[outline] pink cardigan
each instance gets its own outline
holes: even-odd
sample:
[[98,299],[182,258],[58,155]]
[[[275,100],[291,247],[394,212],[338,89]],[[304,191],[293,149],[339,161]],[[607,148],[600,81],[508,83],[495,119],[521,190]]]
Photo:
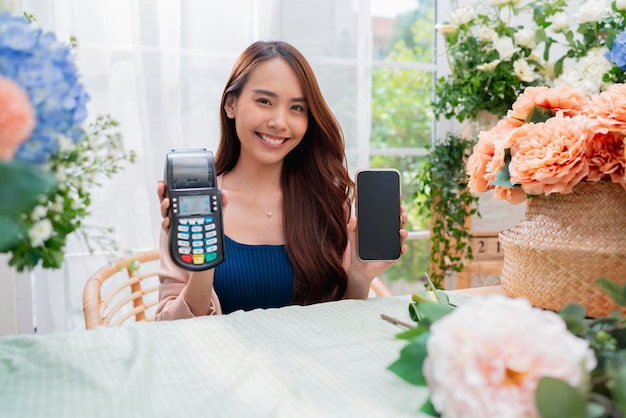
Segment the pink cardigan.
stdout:
[[[175,264],[170,256],[168,248],[168,234],[161,228],[160,237],[160,268],[158,274],[160,283],[158,291],[159,293],[159,304],[157,305],[155,317],[156,321],[163,320],[173,320],[178,319],[191,318],[195,316],[190,309],[182,294],[189,280],[191,273],[182,269]],[[222,313],[220,303],[217,295],[213,289],[211,297],[211,306],[206,315],[216,315]]]

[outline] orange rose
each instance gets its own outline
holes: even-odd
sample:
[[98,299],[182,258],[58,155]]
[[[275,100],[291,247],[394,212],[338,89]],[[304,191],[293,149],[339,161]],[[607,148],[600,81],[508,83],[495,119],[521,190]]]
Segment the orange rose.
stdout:
[[467,162],[467,172],[470,177],[468,183],[469,190],[475,193],[484,192],[490,188],[489,182],[495,179],[496,172],[504,166],[504,156],[503,152],[495,158],[501,158],[502,162],[501,165],[494,161],[494,155],[496,152],[496,143],[501,142],[514,127],[506,119],[501,121],[493,128],[486,131],[481,131],[478,135],[478,141],[474,147],[472,153]]
[[539,106],[554,112],[562,111],[565,116],[573,116],[581,113],[583,107],[589,100],[584,94],[568,86],[563,85],[552,88],[542,86],[534,87],[536,86],[527,87],[512,106],[507,116],[521,121],[525,120],[535,106]]
[[35,111],[25,90],[10,78],[0,76],[0,160],[10,161],[13,157],[20,145],[29,138],[35,127],[36,123]]
[[626,160],[624,156],[624,134],[617,132],[596,133],[587,145],[587,156],[589,167],[589,173],[586,180],[593,181],[598,181],[609,175],[614,182],[625,185],[624,175],[626,174]]
[[523,189],[530,195],[537,195],[555,193],[571,193],[574,186],[586,176],[589,170],[585,157],[587,144],[594,134],[590,128],[588,119],[581,116],[572,118],[560,116],[556,116],[543,123],[529,125],[525,138],[518,138],[519,146],[515,153],[511,152],[511,162],[509,168],[512,184],[521,184]]
[[587,116],[596,119],[613,131],[619,131],[626,134],[626,84],[616,84],[611,86],[603,92],[594,95],[584,107],[583,110]]
[[515,205],[522,203],[527,199],[527,193],[521,188],[510,188],[499,186],[494,187],[494,199],[505,200],[510,204]]

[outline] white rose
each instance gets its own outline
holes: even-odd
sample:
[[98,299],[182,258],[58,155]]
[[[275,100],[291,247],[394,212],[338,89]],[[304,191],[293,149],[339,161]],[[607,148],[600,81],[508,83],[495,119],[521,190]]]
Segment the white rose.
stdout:
[[508,37],[499,37],[494,43],[494,47],[497,51],[501,60],[509,60],[517,50],[514,45],[512,40]]
[[498,35],[495,30],[492,29],[487,27],[481,26],[481,27],[477,28],[475,32],[475,36],[483,42],[494,42],[498,37]]
[[616,0],[615,5],[616,9],[619,10],[625,10],[626,8],[626,0]]
[[606,4],[606,0],[589,0],[581,6],[576,15],[576,17],[579,21],[583,23],[592,22],[598,22],[603,18],[607,11]]
[[32,247],[36,247],[43,246],[44,242],[50,238],[52,234],[53,230],[51,221],[48,219],[43,219],[36,223],[29,229],[28,234]]
[[569,19],[566,13],[564,12],[557,12],[552,18],[552,25],[549,27],[555,32],[560,32],[568,28],[570,24]]
[[515,61],[513,65],[515,74],[521,81],[530,83],[535,79],[535,75],[533,70],[530,66],[527,61],[523,59],[520,59]]
[[460,7],[452,11],[450,15],[450,19],[451,23],[458,26],[459,25],[465,24],[469,22],[475,18],[475,12],[472,6],[465,6],[464,7]]
[[446,24],[439,24],[439,23],[435,25],[435,29],[439,31],[443,34],[449,34],[454,33],[458,29],[458,25]]
[[485,72],[490,72],[494,70],[501,61],[502,60],[495,60],[488,63],[482,64],[477,66],[477,70],[478,69]]
[[536,47],[535,39],[535,35],[533,30],[529,28],[525,28],[515,33],[514,38],[516,44],[527,48],[532,49]]

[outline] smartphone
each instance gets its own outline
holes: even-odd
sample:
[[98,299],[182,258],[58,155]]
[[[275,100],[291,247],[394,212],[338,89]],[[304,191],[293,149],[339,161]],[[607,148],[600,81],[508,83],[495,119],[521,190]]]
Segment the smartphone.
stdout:
[[356,201],[355,205],[357,221],[357,255],[360,260],[367,261],[391,261],[399,259],[401,254],[401,239],[399,233],[401,226],[401,176],[398,170],[392,169],[367,169],[356,172]]
[[171,200],[168,214],[170,218],[169,241],[169,248],[172,259],[179,267],[191,271],[200,271],[213,268],[225,260],[224,248],[221,192],[218,188],[213,156],[211,151],[204,149],[185,149],[183,150],[173,150],[167,154],[164,171],[166,182],[166,196]]

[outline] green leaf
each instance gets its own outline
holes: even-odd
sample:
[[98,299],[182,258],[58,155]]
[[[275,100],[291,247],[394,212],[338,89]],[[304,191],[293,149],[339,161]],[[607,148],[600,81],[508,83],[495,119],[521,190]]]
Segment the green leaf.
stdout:
[[535,395],[536,406],[542,418],[586,418],[586,401],[580,393],[574,388],[562,380],[551,377],[544,377],[539,380],[536,390]]
[[587,412],[586,417],[589,418],[601,418],[605,416],[606,408],[602,405],[598,403],[593,402],[589,402],[587,406]]
[[426,382],[422,370],[423,363],[427,356],[427,350],[426,343],[429,333],[423,333],[416,338],[410,341],[400,352],[400,357],[389,366],[388,369],[406,381],[414,385],[425,386]]
[[622,414],[626,417],[626,364],[624,364],[619,367],[613,379],[613,384],[611,390],[612,395],[614,401]]
[[0,253],[7,252],[20,242],[22,238],[26,233],[25,229],[22,224],[17,224],[15,220],[0,216]]
[[397,340],[398,339],[405,339],[407,340],[412,339],[420,335],[425,332],[429,332],[429,327],[427,326],[418,326],[416,327],[402,332],[396,335]]
[[20,219],[21,215],[29,213],[37,205],[39,197],[51,191],[56,186],[56,181],[51,174],[41,171],[38,167],[20,162],[6,162],[0,161],[0,202],[3,202],[0,206],[0,252],[7,252],[14,248],[26,235],[26,230]]
[[626,306],[626,286],[622,287],[618,284],[606,278],[600,278],[595,281],[596,285],[601,289],[619,306]]
[[573,334],[577,335],[584,330],[585,310],[584,306],[577,304],[569,304],[562,309],[559,313],[561,317],[565,322],[569,331]]
[[515,187],[510,183],[510,178],[509,167],[511,159],[510,149],[506,148],[505,150],[505,160],[504,158],[505,163],[504,167],[496,174],[496,178],[491,184],[501,186],[508,188]]
[[440,417],[441,415],[437,412],[432,403],[430,398],[428,398],[422,406],[420,410],[422,412],[430,416],[436,417]]
[[548,108],[543,107],[535,105],[525,119],[525,123],[537,123],[544,122],[554,116],[555,112]]
[[0,217],[15,218],[21,214],[29,211],[34,208],[38,201],[39,196],[46,193],[51,190],[56,184],[54,177],[49,173],[45,173],[37,167],[27,164],[15,161],[11,162],[4,162],[0,161],[0,200],[3,204],[0,207]]

